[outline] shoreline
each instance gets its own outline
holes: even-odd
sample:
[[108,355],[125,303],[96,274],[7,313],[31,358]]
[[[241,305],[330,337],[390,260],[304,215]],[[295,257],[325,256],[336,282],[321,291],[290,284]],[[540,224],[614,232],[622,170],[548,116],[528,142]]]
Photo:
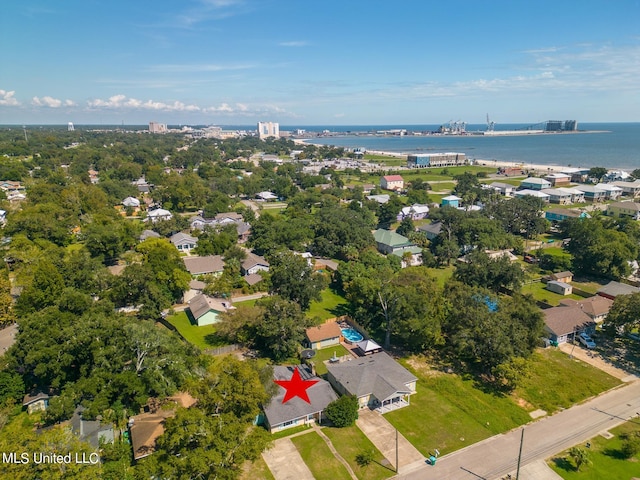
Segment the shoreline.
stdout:
[[[473,166],[495,167],[497,169],[503,167],[509,167],[520,168],[525,172],[534,172],[538,174],[546,172],[549,173],[557,173],[565,171],[574,171],[580,169],[586,169],[592,167],[580,166],[567,166],[555,164],[541,164],[525,162],[485,159],[472,159],[468,165]],[[381,150],[371,150],[367,149],[366,153],[374,155],[385,156],[391,158],[402,159],[413,153],[387,151]],[[308,139],[292,139],[296,145],[314,145],[318,147],[326,146],[328,145],[314,143],[312,138]],[[607,169],[611,171],[622,171],[630,173],[633,169],[627,168],[614,167]],[[400,167],[404,169],[408,167]]]

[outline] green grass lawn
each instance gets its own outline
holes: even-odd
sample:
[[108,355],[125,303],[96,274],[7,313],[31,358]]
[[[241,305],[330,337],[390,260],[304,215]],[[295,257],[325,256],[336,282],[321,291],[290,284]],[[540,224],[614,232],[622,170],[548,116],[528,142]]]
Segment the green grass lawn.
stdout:
[[345,355],[350,354],[348,350],[341,345],[336,345],[334,346],[328,347],[316,351],[316,354],[313,359],[316,369],[317,375],[323,375],[327,373],[327,369],[324,361],[328,360],[334,356],[334,352],[337,357]]
[[475,387],[475,382],[471,379],[464,379],[457,375],[431,372],[422,359],[416,357],[400,361],[418,377],[417,393],[411,396],[411,405],[384,415],[424,456],[437,448],[443,453],[449,453],[494,435],[511,429],[530,421],[528,413],[508,397],[486,393]]
[[191,321],[186,311],[183,311],[171,316],[167,317],[167,321],[173,325],[188,342],[203,349],[219,347],[227,343],[217,337],[215,333],[215,325],[198,326]]
[[540,281],[529,283],[522,286],[522,294],[530,294],[537,300],[545,302],[553,306],[558,306],[560,301],[563,299],[569,298],[577,300],[583,300],[583,297],[575,294],[561,295],[546,289],[546,284]]
[[450,192],[455,188],[456,184],[453,182],[440,182],[436,183],[431,183],[430,185],[432,190],[434,191],[441,192],[446,192],[444,191]]
[[311,433],[292,438],[291,440],[296,447],[302,458],[316,479],[339,480],[352,480],[347,470],[331,452],[322,438],[315,432]]
[[451,265],[447,267],[437,268],[429,268],[428,270],[430,275],[434,276],[439,286],[443,286],[452,276],[454,271],[454,267],[455,266]]
[[321,301],[311,303],[310,308],[306,315],[311,318],[318,317],[322,320],[325,320],[339,316],[344,314],[343,310],[339,307],[346,305],[347,301],[345,298],[328,287],[321,292]]
[[[331,441],[333,445],[340,454],[349,464],[358,478],[361,480],[380,480],[391,477],[395,474],[392,470],[382,465],[384,457],[358,427],[354,425],[353,427],[339,428],[324,428],[323,431]],[[374,452],[372,463],[364,467],[360,467],[356,461],[356,457],[360,452],[370,451]]]
[[530,364],[530,370],[514,393],[515,397],[523,399],[530,405],[529,409],[543,409],[550,414],[562,408],[569,408],[574,404],[621,384],[619,380],[581,361],[574,359],[554,348],[538,349],[532,357]]
[[590,440],[591,445],[588,450],[584,445],[579,446],[586,450],[592,463],[591,467],[583,465],[579,471],[575,471],[575,466],[567,451],[556,456],[547,461],[552,469],[565,480],[575,480],[630,479],[638,476],[640,472],[640,453],[629,459],[624,459],[620,452],[622,441],[620,435],[624,433],[639,432],[640,428],[637,423],[626,423],[610,431],[616,436],[608,440],[601,436],[597,436]]
[[272,440],[275,440],[293,435],[301,432],[306,431],[311,429],[310,425],[300,425],[300,426],[289,428],[272,434]]

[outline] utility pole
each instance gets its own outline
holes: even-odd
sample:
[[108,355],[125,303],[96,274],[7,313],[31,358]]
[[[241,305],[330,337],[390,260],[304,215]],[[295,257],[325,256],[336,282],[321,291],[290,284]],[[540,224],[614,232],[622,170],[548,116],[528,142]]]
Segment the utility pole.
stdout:
[[516,476],[516,480],[519,480],[519,474],[520,468],[521,458],[523,443],[524,432],[524,428],[522,429],[521,438],[519,452],[517,466]]

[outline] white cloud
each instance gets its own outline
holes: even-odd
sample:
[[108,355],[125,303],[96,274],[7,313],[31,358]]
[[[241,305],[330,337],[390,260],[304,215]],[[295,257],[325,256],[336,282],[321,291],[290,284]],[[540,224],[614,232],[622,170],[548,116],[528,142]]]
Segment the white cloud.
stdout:
[[89,100],[87,104],[90,108],[101,109],[99,108],[112,109],[150,110],[173,112],[196,112],[201,110],[200,106],[186,104],[177,100],[172,103],[168,103],[150,100],[144,101],[133,98],[128,98],[124,95],[120,94],[109,97],[107,100],[99,99]]
[[0,106],[16,106],[20,105],[20,104],[17,99],[14,98],[15,91],[7,91],[0,89]]
[[41,98],[36,96],[32,100],[32,105],[40,107],[58,108],[64,105],[67,106],[72,106],[76,104],[70,100],[66,100],[63,102],[62,100],[53,98],[54,97],[46,96]]

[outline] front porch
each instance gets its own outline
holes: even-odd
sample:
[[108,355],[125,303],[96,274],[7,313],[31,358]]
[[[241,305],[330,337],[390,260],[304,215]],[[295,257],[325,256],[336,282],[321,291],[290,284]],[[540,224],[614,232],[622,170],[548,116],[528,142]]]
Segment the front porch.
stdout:
[[410,405],[409,397],[408,395],[405,397],[396,397],[386,400],[381,403],[377,402],[379,405],[372,409],[382,414],[384,414]]

